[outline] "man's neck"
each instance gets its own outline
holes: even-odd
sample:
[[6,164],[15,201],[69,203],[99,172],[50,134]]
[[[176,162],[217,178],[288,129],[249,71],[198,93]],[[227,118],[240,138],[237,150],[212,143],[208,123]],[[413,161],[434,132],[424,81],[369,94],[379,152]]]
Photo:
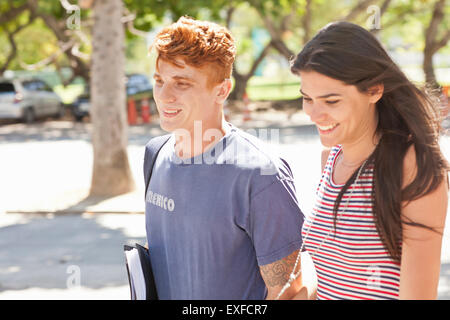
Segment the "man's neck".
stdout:
[[192,130],[174,130],[175,138],[175,151],[179,158],[183,158],[185,159],[194,157],[202,154],[219,142],[219,140],[223,138],[228,130],[227,127],[227,123],[224,119],[221,113],[220,119],[210,123],[199,121],[195,121]]

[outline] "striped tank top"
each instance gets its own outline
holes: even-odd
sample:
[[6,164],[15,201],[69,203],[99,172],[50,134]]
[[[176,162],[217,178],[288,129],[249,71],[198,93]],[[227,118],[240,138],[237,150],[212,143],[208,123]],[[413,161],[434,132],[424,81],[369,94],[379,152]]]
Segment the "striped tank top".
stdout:
[[[400,265],[389,257],[389,253],[384,247],[377,231],[372,210],[373,208],[371,197],[373,178],[373,164],[371,164],[362,172],[357,181],[352,184],[346,191],[341,201],[338,211],[338,218],[335,231],[333,208],[338,195],[343,186],[334,183],[332,174],[336,159],[341,151],[342,146],[338,145],[331,150],[316,193],[316,201],[312,214],[305,221],[302,230],[305,248],[312,257],[316,270],[318,282],[317,299],[399,299]],[[347,200],[349,204],[345,210]]]

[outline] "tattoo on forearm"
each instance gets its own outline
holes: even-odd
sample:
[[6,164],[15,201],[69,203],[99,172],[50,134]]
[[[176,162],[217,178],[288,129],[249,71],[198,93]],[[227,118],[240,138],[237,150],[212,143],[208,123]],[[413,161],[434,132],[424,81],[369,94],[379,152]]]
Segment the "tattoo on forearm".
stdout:
[[[282,286],[287,282],[292,271],[294,267],[298,252],[297,250],[291,254],[283,259],[267,265],[261,266],[260,268],[262,276],[267,286],[277,286],[281,285]],[[298,270],[299,265],[296,269]]]

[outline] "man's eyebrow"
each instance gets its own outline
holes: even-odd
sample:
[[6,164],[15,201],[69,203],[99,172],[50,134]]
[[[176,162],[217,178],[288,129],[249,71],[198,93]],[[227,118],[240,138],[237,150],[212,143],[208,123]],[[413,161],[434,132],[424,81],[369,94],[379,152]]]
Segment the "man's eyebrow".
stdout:
[[[328,94],[327,94],[317,97],[318,99],[323,98],[327,98],[333,96],[338,96],[340,97],[341,95],[337,93],[330,93]],[[305,96],[305,95],[307,96],[309,96],[305,93],[300,89],[300,93]]]
[[186,80],[191,82],[195,82],[196,81],[192,78],[187,76],[173,76],[172,78],[175,80]]
[[[173,76],[172,79],[175,80],[181,80],[185,81],[196,82],[193,78],[186,76]],[[154,72],[153,78],[161,78],[161,76],[159,74],[155,73]]]

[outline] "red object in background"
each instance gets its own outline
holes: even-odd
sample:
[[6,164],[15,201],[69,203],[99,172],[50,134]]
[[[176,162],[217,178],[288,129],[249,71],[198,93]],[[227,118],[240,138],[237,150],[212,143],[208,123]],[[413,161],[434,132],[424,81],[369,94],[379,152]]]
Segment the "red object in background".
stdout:
[[143,99],[141,102],[141,114],[143,123],[149,123],[151,120],[151,116],[149,103],[148,99]]
[[128,123],[129,125],[133,125],[137,123],[137,116],[136,107],[134,99],[129,99],[128,102],[128,109],[127,107],[128,113]]

